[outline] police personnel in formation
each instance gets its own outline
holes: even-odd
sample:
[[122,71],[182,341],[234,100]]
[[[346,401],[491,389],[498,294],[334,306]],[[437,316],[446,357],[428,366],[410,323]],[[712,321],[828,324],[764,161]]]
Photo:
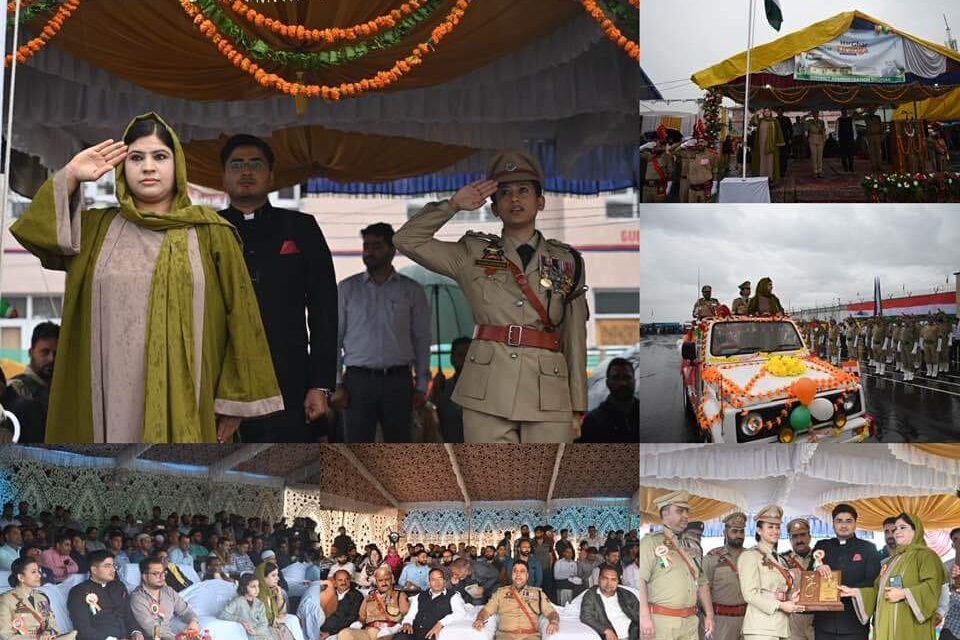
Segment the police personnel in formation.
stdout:
[[[809,523],[801,517],[790,521],[787,526],[787,530],[792,548],[782,555],[789,568],[798,572],[813,570],[813,558],[810,544],[811,540]],[[790,616],[790,640],[814,640],[813,613],[795,613]]]
[[[544,175],[537,160],[524,151],[506,151],[495,156],[486,179],[464,186],[451,199],[427,205],[398,231],[393,240],[400,251],[423,266],[459,281],[478,325],[452,399],[463,408],[464,437],[466,442],[572,442],[579,430],[579,420],[587,408],[586,377],[586,279],[582,256],[569,245],[547,238],[535,228],[536,217],[546,204],[543,195]],[[455,242],[437,240],[434,236],[458,211],[478,209],[490,197],[492,210],[503,222],[502,236],[470,232]]]
[[693,308],[693,316],[696,320],[714,317],[720,304],[719,300],[712,297],[712,288],[709,284],[702,287],[702,297],[698,299]]
[[703,571],[709,585],[714,613],[714,640],[739,640],[741,636],[743,621],[746,610],[746,604],[741,591],[737,562],[743,551],[747,516],[741,512],[736,512],[724,518],[724,546],[712,550],[706,554],[703,564]]
[[834,365],[839,365],[840,353],[840,330],[835,319],[831,318],[829,322],[829,326],[826,337],[827,341],[827,353],[830,363]]
[[950,354],[953,344],[953,336],[950,324],[945,315],[941,315],[938,322],[940,339],[939,346],[939,361],[937,371],[947,374],[950,368]]
[[547,596],[541,589],[528,585],[528,564],[522,560],[515,560],[512,566],[511,585],[499,588],[478,614],[473,624],[474,629],[482,631],[487,619],[494,614],[500,615],[495,640],[541,640],[539,628],[539,619],[541,615],[547,618],[548,624],[546,631],[547,636],[555,634],[559,627],[559,615]]
[[732,301],[731,306],[731,313],[734,315],[747,315],[751,291],[751,285],[750,281],[745,281],[739,285],[739,296]]
[[915,370],[916,354],[918,350],[918,339],[915,321],[913,318],[906,318],[900,334],[900,354],[905,381],[913,380],[915,375]]
[[770,505],[760,510],[756,517],[757,545],[743,552],[738,561],[742,592],[747,605],[743,626],[743,640],[785,640],[790,637],[790,614],[804,611],[804,607],[795,602],[794,584],[797,578],[787,566],[782,557],[778,555],[776,547],[780,534],[783,511],[779,506]]
[[697,600],[705,613],[703,625],[705,634],[712,635],[714,627],[714,617],[709,585],[690,548],[685,547],[681,537],[689,519],[689,494],[684,491],[673,491],[655,500],[663,526],[662,531],[647,534],[641,541],[638,549],[639,567],[640,633],[642,638],[649,640],[695,640],[698,636]]
[[938,340],[940,340],[940,331],[938,326],[934,320],[931,314],[927,319],[920,331],[921,344],[927,377],[936,378],[938,374],[939,365]]
[[886,360],[889,344],[889,338],[886,325],[882,319],[876,318],[874,322],[874,327],[871,338],[872,358],[876,367],[876,374],[881,375],[885,374]]

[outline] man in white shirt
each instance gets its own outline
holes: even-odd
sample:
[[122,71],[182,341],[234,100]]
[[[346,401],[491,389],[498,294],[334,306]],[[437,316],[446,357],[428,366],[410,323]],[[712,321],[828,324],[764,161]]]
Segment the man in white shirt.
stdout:
[[599,536],[595,526],[588,526],[588,535],[586,539],[588,546],[593,547],[599,551],[603,548],[606,540],[604,537]]
[[10,571],[12,562],[19,557],[22,544],[22,537],[21,530],[18,525],[8,524],[2,530],[5,543],[0,549],[0,571]]
[[574,551],[572,546],[564,546],[561,559],[556,561],[553,568],[554,586],[556,590],[558,604],[564,606],[571,600],[577,596],[582,589],[583,581],[578,575],[579,571],[578,563],[574,559]]
[[639,637],[639,599],[634,591],[620,585],[619,575],[615,567],[605,564],[600,567],[599,586],[589,588],[584,595],[581,605],[580,620],[595,631],[602,640],[625,640]]
[[349,561],[346,550],[342,551],[338,549],[338,554],[335,559],[336,563],[329,569],[328,576],[332,576],[339,571],[346,571],[352,579],[356,572],[356,568],[353,562]]
[[639,556],[637,556],[632,563],[631,563],[623,570],[622,581],[623,585],[637,589],[639,589],[639,582],[640,578],[639,569]]
[[463,599],[460,594],[444,588],[445,582],[444,572],[439,568],[432,568],[428,578],[429,588],[416,596],[410,598],[410,608],[403,619],[400,633],[393,636],[394,640],[429,640],[438,638],[441,630],[452,623],[466,618]]
[[178,565],[183,565],[194,566],[194,560],[190,552],[191,538],[186,535],[179,535],[177,542],[177,546],[169,550],[169,562]]

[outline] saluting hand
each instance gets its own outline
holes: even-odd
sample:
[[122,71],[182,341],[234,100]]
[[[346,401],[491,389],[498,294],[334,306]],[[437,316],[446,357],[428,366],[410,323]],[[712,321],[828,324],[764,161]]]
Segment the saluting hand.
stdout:
[[457,191],[449,201],[453,208],[457,211],[469,210],[470,211],[480,208],[489,197],[496,193],[498,183],[493,180],[480,180],[466,185]]
[[82,182],[95,181],[119,165],[125,158],[127,154],[127,146],[121,141],[114,142],[111,138],[92,147],[86,149],[74,156],[64,169],[69,182],[74,186]]

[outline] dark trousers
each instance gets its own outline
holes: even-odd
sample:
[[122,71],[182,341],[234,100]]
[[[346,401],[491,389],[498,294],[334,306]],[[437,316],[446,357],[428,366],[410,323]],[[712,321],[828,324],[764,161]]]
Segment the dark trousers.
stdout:
[[960,640],[957,636],[953,634],[950,630],[944,627],[941,631],[940,640]]
[[869,627],[864,626],[862,632],[852,633],[837,633],[827,632],[819,630],[815,630],[815,640],[868,640]]
[[386,373],[348,366],[342,382],[348,394],[348,404],[344,412],[340,441],[346,443],[375,442],[377,423],[381,425],[385,443],[409,443],[412,437],[413,383],[409,368],[395,368]]
[[425,640],[426,633],[431,629],[427,628],[421,631],[414,630],[414,633],[398,633],[392,636],[392,640]]
[[843,170],[847,172],[854,172],[854,157],[852,152],[848,155],[842,152],[841,158],[842,162]]
[[251,420],[243,420],[239,429],[241,441],[245,443],[286,442],[296,442],[300,443],[316,441],[317,425],[311,426],[306,424],[304,404],[305,394],[297,395],[283,395],[285,411],[273,415]]
[[779,159],[779,165],[780,173],[781,177],[785,176],[787,171],[788,162],[789,154],[786,147],[783,147],[780,152]]

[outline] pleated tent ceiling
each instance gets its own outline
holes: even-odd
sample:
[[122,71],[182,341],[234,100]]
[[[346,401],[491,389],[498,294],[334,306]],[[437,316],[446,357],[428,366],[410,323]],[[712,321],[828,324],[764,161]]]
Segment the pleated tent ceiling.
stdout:
[[960,88],[956,88],[942,96],[927,99],[920,102],[900,105],[894,112],[894,119],[903,120],[914,117],[931,122],[943,122],[960,120]]
[[[831,17],[752,49],[750,66],[751,80],[750,106],[755,108],[784,106],[789,109],[846,108],[908,103],[942,95],[960,84],[960,53],[904,32],[891,25],[859,11],[849,11]],[[905,50],[906,66],[905,81],[897,83],[853,82],[824,82],[794,78],[796,56],[838,38],[851,30],[866,32],[880,31],[901,36]],[[712,89],[742,104],[745,96],[746,50],[692,75],[692,80],[704,90]]]
[[[574,194],[621,189],[636,184],[635,149],[640,124],[635,104],[646,90],[628,44],[614,42],[578,1],[543,0],[421,0],[403,28],[384,26],[378,34],[334,43],[301,41],[295,28],[281,35],[258,19],[251,22],[232,0],[132,1],[83,0],[48,46],[18,67],[13,147],[38,158],[46,167],[60,167],[82,146],[119,135],[129,118],[152,109],[165,116],[184,141],[193,183],[220,188],[218,150],[223,136],[242,131],[273,138],[278,148],[278,188],[314,179],[311,192],[407,194],[460,186],[482,170],[497,148],[524,146],[552,156],[548,186]],[[401,0],[364,2],[300,1],[250,3],[263,19],[313,29],[363,24],[403,7]],[[407,60],[418,43],[429,42],[436,29],[446,30],[441,41],[424,49],[421,62],[381,87],[356,88],[363,95],[333,99],[292,97],[262,84],[240,64],[240,56],[293,84],[334,86],[366,79],[377,84],[377,74]],[[189,13],[201,11],[233,47],[229,56],[222,55],[205,24],[201,35]],[[36,34],[50,13],[40,13],[26,25]],[[629,0],[611,0],[629,16],[638,15]],[[449,28],[443,25],[457,10],[463,13]],[[401,181],[434,176],[413,185]],[[380,185],[358,189],[355,184]]]

